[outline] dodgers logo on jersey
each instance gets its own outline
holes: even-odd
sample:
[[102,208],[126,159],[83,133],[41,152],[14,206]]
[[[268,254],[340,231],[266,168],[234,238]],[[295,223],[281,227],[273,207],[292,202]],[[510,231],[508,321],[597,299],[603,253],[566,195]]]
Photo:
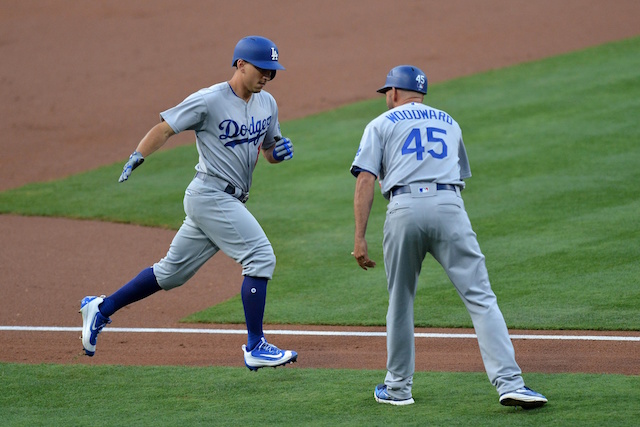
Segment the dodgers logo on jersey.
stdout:
[[239,144],[252,143],[256,146],[261,138],[265,136],[271,121],[271,115],[265,119],[257,120],[252,116],[250,123],[239,125],[236,121],[231,119],[223,120],[217,127],[222,131],[218,136],[219,140],[223,142],[230,139],[232,140],[224,143],[224,145],[232,148]]

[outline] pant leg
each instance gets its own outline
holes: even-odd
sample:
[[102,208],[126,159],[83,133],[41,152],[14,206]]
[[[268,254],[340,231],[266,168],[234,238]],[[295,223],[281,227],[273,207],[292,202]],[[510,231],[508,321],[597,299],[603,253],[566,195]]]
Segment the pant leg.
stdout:
[[438,208],[440,212],[439,217],[442,222],[440,228],[442,235],[438,242],[434,243],[431,252],[436,260],[442,265],[464,303],[471,317],[476,333],[485,368],[490,381],[501,393],[519,388],[524,385],[520,369],[516,362],[514,349],[502,314],[498,306],[496,297],[491,288],[484,256],[481,251],[461,198],[448,196],[448,200],[441,199]]
[[391,204],[385,221],[383,242],[384,260],[389,297],[389,302],[386,320],[387,336],[387,372],[385,380],[389,393],[393,397],[403,399],[411,397],[411,393],[415,368],[414,304],[418,279],[426,252],[425,242],[417,225],[411,208],[412,202],[411,198],[403,197],[401,201]]
[[153,271],[160,287],[165,290],[169,290],[182,285],[195,275],[199,268],[218,251],[218,247],[211,242],[207,235],[203,233],[195,223],[187,215],[182,225],[176,234],[165,257],[153,265]]

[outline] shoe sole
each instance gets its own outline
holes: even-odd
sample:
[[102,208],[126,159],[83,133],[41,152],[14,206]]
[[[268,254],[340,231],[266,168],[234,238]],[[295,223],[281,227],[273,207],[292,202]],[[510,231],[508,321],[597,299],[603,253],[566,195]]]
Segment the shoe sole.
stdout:
[[261,368],[270,367],[274,368],[297,362],[297,353],[296,355],[285,361],[272,365],[266,365],[268,364],[257,366],[250,366],[245,359],[245,364],[248,369],[255,372],[256,371]]
[[526,410],[531,409],[539,408],[547,403],[547,401],[538,400],[526,401],[521,400],[514,398],[510,398],[508,397],[500,400],[500,404],[504,406],[517,406],[521,407]]
[[388,404],[396,406],[403,406],[412,404],[416,403],[415,402],[413,398],[406,399],[404,400],[391,400],[379,398],[379,397],[375,395],[375,390],[374,393],[374,397],[376,401],[377,402],[383,404]]

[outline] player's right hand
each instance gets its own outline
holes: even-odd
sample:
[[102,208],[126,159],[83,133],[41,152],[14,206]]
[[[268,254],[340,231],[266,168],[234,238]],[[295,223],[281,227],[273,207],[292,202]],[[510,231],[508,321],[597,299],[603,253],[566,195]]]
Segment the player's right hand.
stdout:
[[354,250],[351,254],[356,260],[358,264],[362,269],[366,270],[369,268],[374,268],[376,265],[375,261],[371,260],[368,255],[368,251],[367,244],[365,239],[355,239]]
[[130,155],[129,159],[123,167],[123,171],[119,179],[119,182],[123,182],[127,180],[134,169],[144,162],[144,158],[141,153],[135,151]]
[[375,261],[369,259],[367,255],[356,256],[354,255],[358,264],[362,269],[367,270],[369,269],[367,268],[374,268],[376,265]]
[[285,137],[281,139],[277,137],[276,141],[277,141],[274,147],[273,153],[273,157],[276,161],[280,162],[286,160],[290,160],[293,156],[294,151],[292,141],[288,138]]

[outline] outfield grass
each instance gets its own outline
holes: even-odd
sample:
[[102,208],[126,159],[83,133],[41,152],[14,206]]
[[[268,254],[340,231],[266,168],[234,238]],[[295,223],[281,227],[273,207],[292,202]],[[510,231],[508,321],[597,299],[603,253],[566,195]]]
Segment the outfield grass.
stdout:
[[243,368],[79,366],[0,364],[0,402],[1,424],[11,426],[76,426],[97,424],[112,426],[232,426],[264,424],[279,426],[480,426],[635,426],[639,416],[640,376],[571,374],[555,375],[527,374],[527,380],[534,386],[548,390],[549,405],[532,411],[517,410],[499,405],[497,393],[482,373],[455,373],[417,372],[414,379],[414,405],[400,408],[377,404],[372,397],[374,386],[385,376],[383,371],[301,369],[291,367],[251,372]]

